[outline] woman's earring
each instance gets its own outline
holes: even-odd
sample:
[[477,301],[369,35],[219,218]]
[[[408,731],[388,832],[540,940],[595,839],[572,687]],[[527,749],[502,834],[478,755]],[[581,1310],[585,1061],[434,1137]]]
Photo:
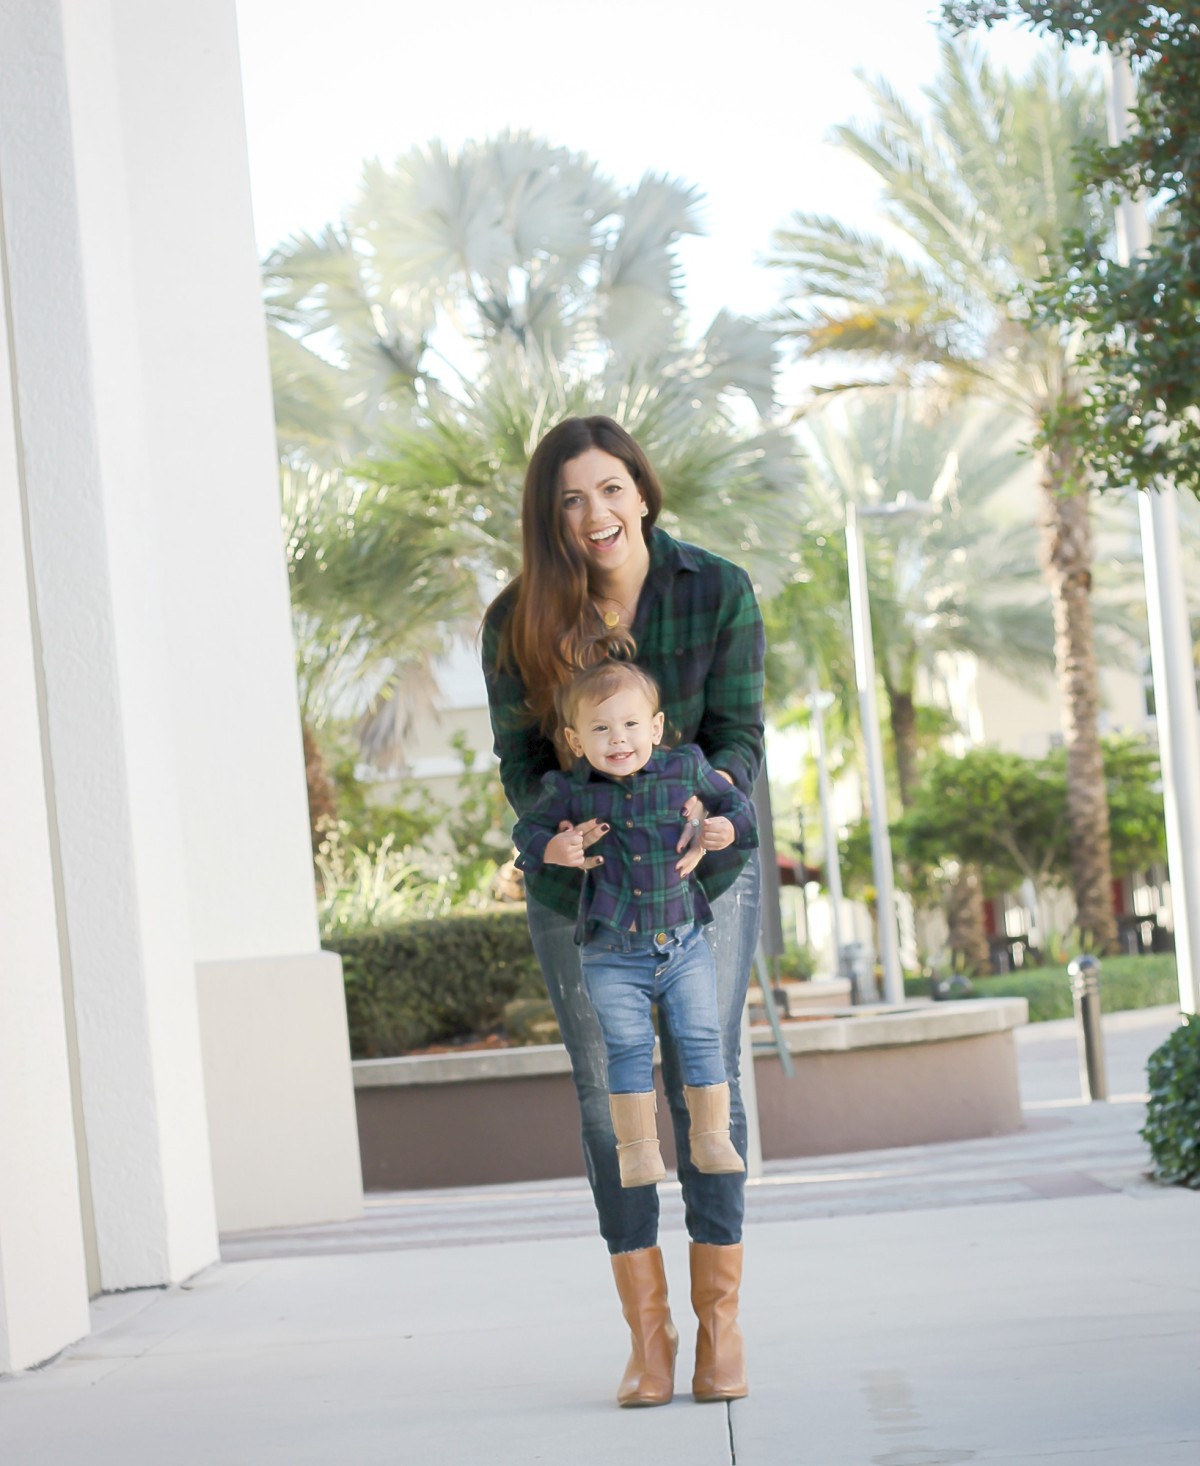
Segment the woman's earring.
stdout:
[[648,513],[648,507],[643,501],[640,511],[641,517],[646,517]]

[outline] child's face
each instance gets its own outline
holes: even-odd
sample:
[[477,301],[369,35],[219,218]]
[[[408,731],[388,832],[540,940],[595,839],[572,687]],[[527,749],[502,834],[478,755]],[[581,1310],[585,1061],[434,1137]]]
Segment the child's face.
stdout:
[[663,736],[664,713],[654,711],[644,691],[635,685],[628,685],[601,702],[582,702],[576,716],[578,728],[564,728],[565,739],[576,757],[584,756],[593,768],[612,777],[624,777],[636,772],[645,766]]

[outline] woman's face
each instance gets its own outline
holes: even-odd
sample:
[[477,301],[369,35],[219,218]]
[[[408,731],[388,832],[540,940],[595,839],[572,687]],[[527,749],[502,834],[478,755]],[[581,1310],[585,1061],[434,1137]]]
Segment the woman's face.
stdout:
[[642,497],[625,464],[619,459],[593,446],[562,466],[559,477],[560,496],[565,530],[582,548],[592,569],[601,575],[609,574],[627,565],[631,558],[638,561],[647,555],[641,524],[644,507]]

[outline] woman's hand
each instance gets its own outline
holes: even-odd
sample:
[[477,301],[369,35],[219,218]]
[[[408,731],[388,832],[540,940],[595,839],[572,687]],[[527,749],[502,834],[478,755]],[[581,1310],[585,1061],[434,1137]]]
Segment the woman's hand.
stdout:
[[586,857],[585,851],[605,834],[610,827],[593,818],[578,825],[572,825],[567,821],[561,822],[558,833],[548,843],[543,854],[543,863],[587,870],[593,869],[603,863],[603,856]]

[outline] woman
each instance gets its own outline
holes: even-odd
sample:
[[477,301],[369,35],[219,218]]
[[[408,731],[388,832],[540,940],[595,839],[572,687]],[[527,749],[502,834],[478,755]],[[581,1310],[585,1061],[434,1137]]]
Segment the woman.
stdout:
[[[662,506],[662,491],[644,452],[624,429],[607,417],[568,418],[543,437],[527,468],[522,511],[523,571],[489,608],[483,624],[483,662],[502,783],[518,815],[534,805],[543,773],[561,766],[553,739],[555,690],[581,666],[606,652],[632,657],[657,679],[673,740],[698,744],[710,764],[749,795],[762,760],[763,625],[748,576],[730,563],[654,528]],[[656,1187],[621,1188],[600,1028],[585,994],[574,933],[582,879],[578,871],[549,866],[526,881],[530,934],[570,1058],[580,1105],[586,1168],[633,1347],[617,1398],[621,1405],[665,1405],[672,1397],[677,1334],[669,1313],[662,1255],[657,1246],[658,1198]],[[739,1398],[747,1393],[742,1338],[737,1321],[745,1174],[703,1175],[689,1159],[687,1114],[675,1047],[665,1026],[661,1035],[663,1077],[673,1122],[690,1246],[691,1296],[699,1324],[692,1393],[701,1401]],[[744,1160],[747,1126],[738,1079],[741,1017],[758,931],[760,904],[758,854],[732,848],[717,852],[718,832],[707,830],[696,801],[681,812],[680,870],[696,870],[715,914],[706,934],[714,949],[724,1061],[731,1088],[731,1138]],[[596,827],[583,830],[589,847],[601,838]],[[702,819],[696,839],[690,818]]]

